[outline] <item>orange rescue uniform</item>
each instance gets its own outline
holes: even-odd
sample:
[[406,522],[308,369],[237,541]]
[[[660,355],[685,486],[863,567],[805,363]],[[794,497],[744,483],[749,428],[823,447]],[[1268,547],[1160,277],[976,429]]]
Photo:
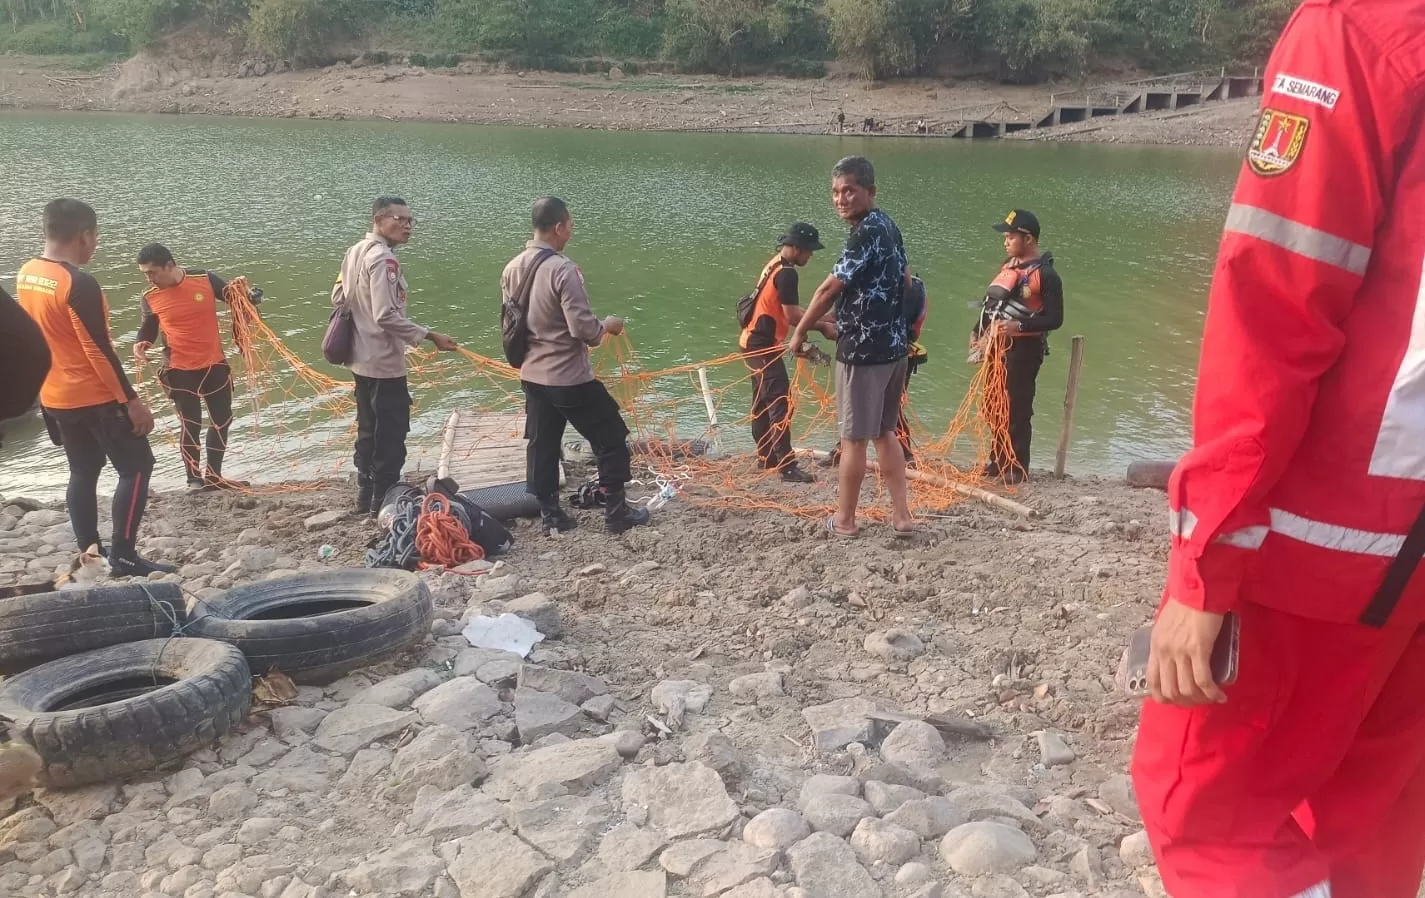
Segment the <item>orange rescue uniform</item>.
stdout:
[[52,356],[52,366],[40,391],[40,402],[45,408],[66,410],[101,405],[112,402],[123,404],[137,397],[113,348],[108,325],[108,305],[101,288],[92,276],[70,264],[37,257],[21,267],[17,277],[17,300],[41,329]]
[[168,349],[167,367],[184,371],[198,371],[225,362],[225,351],[220,334],[216,304],[220,298],[226,302],[224,295],[226,284],[214,274],[201,270],[186,270],[184,279],[172,287],[150,289],[143,294],[143,321],[139,335],[140,341],[152,342],[158,329],[162,329]]

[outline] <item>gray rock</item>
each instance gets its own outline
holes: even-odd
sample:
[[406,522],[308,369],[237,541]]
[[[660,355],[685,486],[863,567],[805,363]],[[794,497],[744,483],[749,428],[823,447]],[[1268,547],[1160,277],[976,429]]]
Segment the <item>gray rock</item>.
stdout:
[[654,830],[637,827],[630,823],[624,822],[614,827],[604,838],[598,849],[594,860],[602,870],[612,873],[636,870],[643,866],[667,844],[666,837]]
[[793,846],[787,853],[790,869],[798,885],[814,898],[882,898],[884,893],[857,859],[855,853],[846,842],[826,832],[819,832],[812,835]]
[[880,762],[862,770],[857,774],[857,778],[864,783],[877,780],[888,785],[910,787],[927,794],[939,794],[945,787],[945,783],[938,773],[928,768],[911,768],[903,765]]
[[406,708],[417,697],[441,685],[445,679],[433,669],[419,668],[383,680],[361,691],[351,698],[349,704],[374,704],[397,709]]
[[581,673],[553,669],[524,663],[520,668],[518,683],[519,687],[555,695],[572,704],[579,705],[596,696],[608,694],[608,686],[601,680]]
[[427,840],[413,840],[373,855],[341,875],[341,880],[359,893],[386,895],[424,895],[434,881],[444,870],[444,863],[430,851]]
[[1018,875],[1020,882],[1034,886],[1039,889],[1045,889],[1063,886],[1070,883],[1070,877],[1061,871],[1039,866],[1029,866],[1020,871]]
[[35,802],[45,808],[56,825],[62,827],[84,820],[96,820],[106,816],[116,810],[119,802],[119,791],[117,785],[103,784],[59,791],[55,790],[39,790],[34,793]]
[[1104,872],[1102,868],[1101,855],[1096,847],[1089,845],[1082,848],[1076,853],[1070,861],[1069,867],[1074,876],[1091,888],[1098,888],[1104,885],[1105,881]]
[[513,661],[497,660],[485,663],[475,671],[475,677],[482,682],[496,688],[512,688],[517,684],[520,672],[524,665],[522,661],[517,660]]
[[434,838],[438,844],[478,832],[503,819],[505,815],[504,806],[466,784],[444,792],[431,785],[421,788],[417,794],[412,812],[407,821],[407,830]]
[[708,858],[722,850],[726,843],[713,839],[696,839],[688,841],[677,842],[667,848],[659,857],[659,865],[675,877],[684,878],[688,877]]
[[813,798],[824,795],[840,795],[859,796],[861,792],[861,783],[856,777],[821,774],[814,774],[804,783],[799,796],[799,807],[805,808],[806,804]]
[[885,817],[886,821],[916,833],[923,839],[937,839],[969,820],[964,812],[944,797],[934,796],[907,801]]
[[417,721],[417,714],[408,711],[404,712],[378,705],[365,705],[357,704],[347,706],[328,715],[317,728],[313,740],[314,744],[327,751],[349,757],[374,742],[399,732]]
[[1100,785],[1099,798],[1107,804],[1116,812],[1135,822],[1141,822],[1141,814],[1131,780],[1127,775],[1118,774],[1109,777]]
[[1155,861],[1153,853],[1146,831],[1141,830],[1124,838],[1119,847],[1119,857],[1124,866],[1130,870],[1151,866]]
[[378,777],[384,776],[394,759],[394,753],[384,748],[369,748],[358,751],[338,783],[343,789],[353,792],[364,791]]
[[512,652],[476,647],[462,648],[457,655],[453,663],[452,673],[457,677],[463,677],[476,675],[480,668],[493,662],[513,663],[517,668],[523,665],[523,661],[520,656]]
[[884,816],[891,813],[909,801],[925,799],[926,795],[922,791],[908,786],[893,785],[873,780],[865,783],[864,791],[865,797],[879,815]]
[[536,800],[584,790],[597,784],[621,767],[623,760],[616,748],[617,737],[610,736],[593,739],[576,740],[568,743],[502,757],[492,761],[490,777],[483,790],[493,797],[502,800],[521,798]]
[[661,682],[652,689],[650,698],[655,708],[662,714],[668,717],[668,723],[676,729],[681,725],[686,713],[700,714],[706,707],[711,698],[712,688],[705,684],[688,680],[666,680]]
[[559,606],[545,594],[536,592],[505,603],[505,610],[532,622],[541,633],[550,638],[557,638],[563,634]]
[[613,808],[601,798],[587,797],[561,797],[540,802],[510,806],[509,821],[515,832],[524,840],[550,858],[561,864],[568,864],[581,858],[590,850],[600,834],[608,827],[613,815]]
[[951,792],[946,798],[965,815],[966,819],[971,822],[999,817],[1017,821],[1021,827],[1034,832],[1042,832],[1046,830],[1044,823],[1024,804],[1002,791],[986,786],[965,786]]
[[807,607],[815,602],[815,600],[806,586],[798,586],[783,596],[781,600],[784,605],[793,610],[796,610]]
[[723,848],[711,855],[693,871],[691,878],[705,896],[715,896],[757,878],[770,876],[779,866],[782,856],[779,851],[758,848],[742,842],[725,843]]
[[911,889],[929,882],[932,878],[933,874],[932,868],[927,864],[919,862],[910,862],[902,866],[895,875],[895,883],[903,889]]
[[215,791],[209,799],[208,812],[210,816],[220,819],[232,819],[243,815],[257,805],[259,799],[247,786],[240,784],[229,784]]
[[742,835],[743,840],[754,847],[765,850],[784,851],[811,834],[811,828],[797,812],[784,808],[771,808],[760,813],[745,825]]
[[667,892],[666,876],[661,870],[652,872],[621,872],[600,879],[580,887],[569,893],[567,898],[666,898]]
[[1022,831],[999,823],[981,821],[964,824],[948,832],[940,844],[941,857],[953,871],[962,875],[975,876],[1014,871],[1033,863],[1037,856],[1034,844]]
[[814,831],[830,832],[842,838],[849,837],[863,819],[875,816],[874,808],[866,801],[856,796],[831,794],[815,796],[803,806],[803,815]]
[[1060,735],[1046,731],[1041,731],[1037,735],[1037,739],[1042,763],[1046,768],[1068,765],[1076,759],[1076,755]]
[[723,829],[739,817],[739,812],[716,771],[698,762],[651,768],[637,768],[625,777],[622,788],[622,797],[626,809],[647,808],[649,822],[672,838],[679,838]]
[[297,706],[287,706],[272,709],[267,713],[275,735],[283,739],[290,739],[295,735],[312,733],[325,718],[328,712],[316,709]]
[[581,709],[556,695],[548,694],[521,687],[515,694],[515,719],[521,743],[527,745],[551,734],[558,733],[570,736],[577,734],[585,719]]
[[893,628],[887,630],[874,632],[864,637],[863,648],[870,654],[890,662],[909,662],[925,652],[924,642],[912,632],[903,628]]
[[517,576],[510,575],[502,576],[486,576],[479,578],[479,597],[482,602],[498,601],[512,598],[521,592],[523,585]]
[[425,729],[411,742],[397,751],[389,770],[399,783],[392,790],[392,796],[410,801],[423,786],[432,786],[444,790],[479,782],[488,774],[485,765],[475,753],[475,740],[467,733],[437,725]]
[[458,887],[463,898],[520,898],[553,868],[547,860],[515,836],[496,832],[480,832],[460,839],[457,843],[459,853],[455,861],[448,866],[448,874]]
[[869,746],[879,745],[896,725],[911,718],[866,698],[849,698],[803,709],[802,714],[812,731],[814,747],[819,751],[834,752],[853,742]]
[[737,677],[729,683],[729,693],[737,700],[743,702],[754,702],[760,699],[785,695],[782,673],[777,671],[766,671]]
[[713,731],[699,734],[688,739],[683,746],[684,759],[691,761],[698,761],[716,770],[725,782],[729,784],[740,782],[745,773],[745,766],[741,754],[727,737],[721,733]]
[[614,696],[605,694],[593,697],[580,704],[581,710],[592,719],[602,722],[606,722],[616,708],[617,702]]
[[313,532],[327,529],[345,518],[346,512],[341,510],[333,509],[312,515],[304,520],[304,529],[309,532]]
[[771,879],[763,877],[744,884],[724,893],[720,898],[782,898],[782,894]]
[[615,747],[619,755],[626,759],[634,759],[645,743],[643,736],[638,732],[623,730],[612,735]]
[[873,817],[868,817],[860,821],[850,839],[851,846],[862,863],[869,867],[879,864],[898,866],[918,856],[921,848],[921,838],[913,831]]
[[886,737],[880,748],[881,757],[888,762],[910,768],[933,768],[944,760],[946,749],[944,739],[936,728],[923,721],[914,720],[901,723]]
[[75,866],[85,874],[97,874],[102,867],[107,850],[107,846],[100,840],[96,838],[87,838],[76,843],[71,850]]
[[10,845],[44,841],[59,829],[54,822],[40,807],[29,807],[4,818],[0,818],[0,844]]
[[473,730],[502,711],[498,696],[491,688],[472,677],[459,677],[451,680],[425,693],[415,700],[412,706],[424,722],[431,724],[439,724],[459,730]]
[[213,871],[221,870],[234,865],[242,859],[243,850],[241,846],[234,843],[217,844],[204,853],[200,865],[205,869]]
[[275,817],[251,817],[243,822],[239,828],[236,838],[237,842],[242,845],[251,845],[260,843],[275,835],[283,827],[283,819]]

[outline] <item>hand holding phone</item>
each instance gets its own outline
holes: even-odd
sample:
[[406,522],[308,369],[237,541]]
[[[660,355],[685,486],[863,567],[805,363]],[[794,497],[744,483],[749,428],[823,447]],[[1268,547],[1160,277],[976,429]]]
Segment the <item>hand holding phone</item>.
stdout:
[[[1121,659],[1116,679],[1119,687],[1132,697],[1144,697],[1149,694],[1148,679],[1148,665],[1151,652],[1153,624],[1135,631]],[[1211,656],[1211,669],[1214,682],[1220,687],[1233,684],[1237,680],[1240,645],[1240,620],[1236,614],[1230,612],[1224,616]]]

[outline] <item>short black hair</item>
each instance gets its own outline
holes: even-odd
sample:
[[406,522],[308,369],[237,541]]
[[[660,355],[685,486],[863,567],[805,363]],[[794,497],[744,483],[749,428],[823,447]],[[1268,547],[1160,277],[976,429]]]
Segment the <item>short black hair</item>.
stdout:
[[390,195],[381,195],[376,198],[372,205],[372,217],[373,219],[379,216],[388,209],[395,206],[405,206],[409,204],[401,197]]
[[167,247],[158,243],[151,243],[142,247],[137,257],[137,265],[154,265],[165,267],[175,263],[175,258]]
[[873,164],[866,158],[859,156],[849,156],[843,158],[834,165],[833,172],[833,178],[840,177],[852,177],[861,187],[869,189],[875,187],[875,176]]
[[72,198],[61,198],[52,201],[45,206],[43,213],[43,230],[47,239],[63,242],[70,242],[85,233],[98,231],[97,216],[95,210],[88,204]]
[[554,196],[545,196],[536,199],[532,207],[531,220],[535,230],[541,232],[547,232],[571,218],[568,206],[561,198]]

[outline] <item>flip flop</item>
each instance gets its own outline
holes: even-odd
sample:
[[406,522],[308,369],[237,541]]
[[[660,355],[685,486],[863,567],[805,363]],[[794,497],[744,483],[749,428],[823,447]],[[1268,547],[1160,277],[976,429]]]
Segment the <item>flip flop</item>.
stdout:
[[824,522],[824,527],[827,532],[835,537],[845,539],[851,539],[858,538],[860,534],[859,528],[852,532],[848,533],[837,529],[835,525],[835,520],[834,515],[826,518]]
[[903,530],[892,527],[894,539],[912,539],[920,533],[920,528],[914,526],[908,530]]

